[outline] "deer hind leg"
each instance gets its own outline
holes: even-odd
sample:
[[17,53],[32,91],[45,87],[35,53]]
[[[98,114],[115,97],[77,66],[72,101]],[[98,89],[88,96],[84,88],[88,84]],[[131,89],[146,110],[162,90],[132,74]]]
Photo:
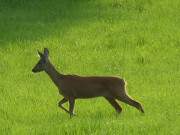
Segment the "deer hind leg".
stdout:
[[114,98],[106,97],[105,97],[108,102],[113,106],[117,113],[120,113],[122,110],[121,106],[118,104]]
[[58,106],[66,112],[70,114],[70,113],[67,109],[62,106],[62,104],[66,103],[68,100],[69,99],[63,98],[60,102],[59,100]]
[[127,104],[136,108],[143,113],[144,113],[144,111],[142,105],[138,102],[130,98],[127,94],[124,94],[116,98],[119,100]]

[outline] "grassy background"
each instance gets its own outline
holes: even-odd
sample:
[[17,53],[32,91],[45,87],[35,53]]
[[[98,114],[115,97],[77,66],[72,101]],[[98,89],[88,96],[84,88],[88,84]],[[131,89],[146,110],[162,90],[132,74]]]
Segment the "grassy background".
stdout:
[[[70,134],[85,135],[90,134],[103,135],[116,134],[145,135],[143,134],[156,135],[176,135],[180,134],[180,96],[179,92],[180,84],[180,9],[180,0],[83,0],[43,0],[0,0],[0,105],[0,135],[15,134],[21,135],[36,134],[41,135]],[[118,116],[110,105],[102,98],[83,100],[77,100],[75,110],[77,116],[72,119],[56,105],[62,97],[58,93],[57,89],[45,73],[35,74],[31,73],[31,70],[38,60],[36,50],[48,47],[50,51],[51,61],[61,73],[67,74],[90,75],[107,75],[120,76],[126,79],[128,83],[128,91],[131,96],[138,100],[143,104],[145,111],[145,115],[143,115],[133,108],[122,103],[123,113]]]

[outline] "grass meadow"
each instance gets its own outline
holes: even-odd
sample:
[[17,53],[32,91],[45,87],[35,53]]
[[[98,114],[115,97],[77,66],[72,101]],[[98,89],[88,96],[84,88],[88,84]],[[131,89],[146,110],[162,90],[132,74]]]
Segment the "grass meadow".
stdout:
[[[180,26],[180,0],[90,0],[28,0],[0,0],[0,134],[5,135],[115,135],[180,135]],[[132,97],[141,102],[144,107],[145,113],[144,115],[132,107],[120,102],[124,111],[118,116],[109,103],[104,98],[96,98],[76,101],[75,111],[77,115],[71,119],[65,112],[58,107],[58,101],[63,97],[59,95],[58,90],[45,73],[34,74],[30,71],[39,59],[37,55],[37,49],[41,50],[45,47],[49,48],[51,61],[60,72],[64,74],[74,74],[86,76],[93,75],[101,76],[105,75],[110,76],[118,76],[124,78],[128,84],[128,92]],[[64,107],[68,107],[67,103]]]

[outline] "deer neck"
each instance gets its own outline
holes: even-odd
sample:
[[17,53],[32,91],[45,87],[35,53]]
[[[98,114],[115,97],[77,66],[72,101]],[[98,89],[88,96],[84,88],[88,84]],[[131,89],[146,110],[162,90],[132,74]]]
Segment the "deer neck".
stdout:
[[56,86],[60,86],[59,85],[60,82],[59,82],[61,78],[62,80],[63,76],[63,75],[59,73],[51,63],[52,62],[47,62],[47,67],[46,65],[45,71],[49,76],[51,79],[56,85]]

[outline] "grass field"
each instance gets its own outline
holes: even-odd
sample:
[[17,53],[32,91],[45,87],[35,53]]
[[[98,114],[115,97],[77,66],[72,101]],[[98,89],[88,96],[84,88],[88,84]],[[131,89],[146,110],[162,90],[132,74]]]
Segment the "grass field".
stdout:
[[[23,0],[0,0],[0,106],[0,135],[54,135],[58,134],[63,135],[121,135],[180,135],[180,26],[180,0],[90,0],[33,0],[29,1]],[[38,60],[37,53],[37,49],[41,50],[45,47],[49,48],[51,61],[60,72],[64,74],[93,75],[103,76],[102,75],[118,76],[124,78],[128,83],[128,93],[143,104],[145,112],[144,115],[135,109],[121,102],[123,109],[121,114],[117,115],[113,108],[102,98],[89,99],[76,101],[75,111],[77,115],[71,119],[66,113],[57,106],[58,102],[62,97],[58,94],[58,90],[45,73],[33,74],[31,70]],[[68,107],[68,103],[64,106]]]

